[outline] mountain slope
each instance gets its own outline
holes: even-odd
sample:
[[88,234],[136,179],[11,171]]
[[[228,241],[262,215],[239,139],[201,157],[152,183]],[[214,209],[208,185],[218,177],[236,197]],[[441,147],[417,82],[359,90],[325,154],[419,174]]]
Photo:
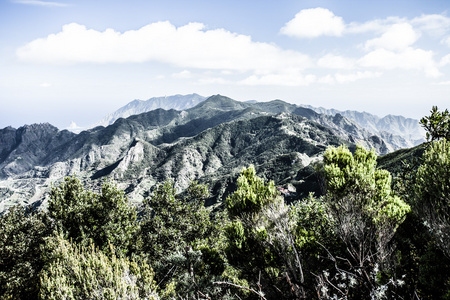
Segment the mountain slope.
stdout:
[[[184,190],[191,180],[206,182],[213,188],[214,200],[220,201],[227,192],[240,169],[253,163],[266,179],[274,179],[277,184],[290,184],[297,187],[299,196],[318,190],[310,163],[318,160],[327,146],[332,145],[360,143],[369,148],[374,147],[380,153],[386,153],[396,146],[388,144],[380,137],[372,134],[340,115],[333,116],[321,115],[309,109],[296,106],[278,100],[264,103],[244,103],[216,94],[192,108],[183,111],[158,109],[126,118],[120,118],[107,127],[99,126],[76,135],[65,131],[59,131],[50,125],[35,126],[34,138],[22,139],[19,143],[11,138],[27,128],[6,128],[0,132],[0,139],[11,141],[0,148],[2,154],[1,173],[6,174],[0,182],[0,211],[15,203],[39,205],[45,198],[50,185],[61,180],[66,176],[75,174],[90,185],[99,186],[105,177],[113,178],[134,201],[140,202],[157,183],[169,178],[173,179],[178,190]],[[11,163],[19,161],[21,157],[29,157],[26,163],[17,166]]]

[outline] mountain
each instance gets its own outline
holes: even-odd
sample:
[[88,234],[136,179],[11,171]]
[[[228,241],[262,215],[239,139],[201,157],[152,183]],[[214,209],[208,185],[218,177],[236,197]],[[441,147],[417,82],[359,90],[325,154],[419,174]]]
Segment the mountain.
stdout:
[[61,145],[73,139],[76,135],[66,130],[60,131],[55,127],[47,123],[41,124],[26,125],[17,129],[10,127],[0,130],[0,178],[4,178],[9,176],[19,174],[29,170],[39,163],[50,153],[54,151]]
[[295,197],[304,197],[311,191],[320,192],[313,165],[320,160],[323,152],[328,146],[345,144],[353,149],[356,142],[368,148],[375,148],[380,155],[400,148],[385,141],[382,137],[373,134],[338,113],[333,116],[320,114],[310,109],[294,105],[278,100],[267,102],[240,102],[221,95],[215,95],[186,110],[158,109],[125,118],[120,118],[107,127],[99,126],[77,134],[58,129],[48,124],[31,125],[16,129],[9,127],[0,131],[0,212],[15,203],[38,206],[45,204],[47,193],[52,184],[57,184],[66,176],[74,174],[90,186],[99,187],[105,178],[113,178],[134,202],[138,202],[147,197],[156,184],[167,179],[172,179],[178,191],[183,191],[193,179],[208,184],[212,190],[211,203],[222,200],[230,192],[240,169],[254,163],[259,176],[274,180],[277,185],[289,187]]
[[157,97],[151,98],[145,101],[141,100],[135,100],[120,108],[114,112],[106,116],[92,127],[101,126],[107,126],[113,124],[117,119],[122,118],[126,118],[130,116],[139,114],[160,108],[167,110],[171,109],[180,110],[185,110],[195,106],[207,98],[196,94],[190,94],[188,95],[176,95],[164,97]]
[[332,115],[339,114],[353,121],[360,126],[372,133],[380,136],[391,143],[399,145],[402,148],[410,148],[425,142],[425,131],[420,125],[418,120],[401,116],[388,115],[381,118],[375,115],[365,112],[360,112],[348,110],[344,111],[340,111],[333,109],[327,109],[320,107],[319,108],[308,105],[303,105],[303,106],[311,109],[321,114]]

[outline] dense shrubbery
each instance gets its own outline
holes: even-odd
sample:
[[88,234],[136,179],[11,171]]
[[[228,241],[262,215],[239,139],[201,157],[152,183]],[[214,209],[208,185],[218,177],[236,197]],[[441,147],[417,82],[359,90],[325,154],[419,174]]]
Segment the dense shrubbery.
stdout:
[[[145,202],[140,217],[121,191],[110,182],[105,182],[98,194],[85,189],[77,178],[68,178],[52,189],[47,212],[31,212],[15,206],[0,217],[0,299],[331,299],[450,299],[450,144],[437,128],[438,136],[429,145],[419,165],[394,180],[395,190],[391,189],[391,174],[384,170],[376,169],[376,153],[357,147],[353,154],[346,147],[328,148],[318,171],[321,175],[325,196],[319,198],[312,195],[303,200],[287,205],[272,182],[266,182],[257,176],[253,166],[244,169],[237,181],[237,190],[227,198],[221,210],[211,210],[203,205],[209,194],[207,187],[193,182],[184,194],[177,194],[171,181],[162,182]],[[436,117],[431,116],[423,124],[437,124]]]

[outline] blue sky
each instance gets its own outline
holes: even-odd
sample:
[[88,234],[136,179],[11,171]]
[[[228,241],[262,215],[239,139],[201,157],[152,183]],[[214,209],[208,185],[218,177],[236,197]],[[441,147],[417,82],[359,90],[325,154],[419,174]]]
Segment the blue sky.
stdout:
[[416,118],[427,115],[432,105],[450,109],[450,3],[446,1],[358,1],[354,0],[220,1],[143,1],[63,0],[45,1],[23,0],[0,0],[0,128],[34,123],[47,122],[64,129],[73,121],[82,127],[87,127],[118,108],[133,100],[167,95],[197,93],[206,96],[221,94],[237,100],[267,100],[281,99],[292,103],[371,112],[380,116],[392,114]]

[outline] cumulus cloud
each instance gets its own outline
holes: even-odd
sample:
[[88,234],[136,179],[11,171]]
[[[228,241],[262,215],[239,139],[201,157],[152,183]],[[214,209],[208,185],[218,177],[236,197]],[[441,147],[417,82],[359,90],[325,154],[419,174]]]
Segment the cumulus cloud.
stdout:
[[345,23],[341,17],[334,15],[334,13],[327,9],[318,7],[320,8],[305,9],[296,14],[294,18],[287,23],[280,31],[283,34],[290,36],[302,38],[313,38],[321,36],[341,36],[345,28]]
[[223,29],[205,30],[205,25],[198,23],[190,23],[184,26],[177,27],[168,22],[158,22],[147,25],[137,30],[132,30],[121,33],[111,29],[100,32],[75,23],[64,25],[62,31],[33,41],[18,49],[16,54],[20,60],[38,63],[134,63],[153,61],[167,63],[184,68],[213,69],[243,71],[271,72],[285,68],[294,68],[298,70],[302,70],[312,65],[311,59],[306,55],[296,51],[284,50],[272,44],[255,42],[249,36],[236,34]]
[[388,17],[384,19],[377,19],[368,21],[363,23],[353,22],[346,25],[345,34],[360,34],[373,32],[378,33],[382,33],[388,30],[393,24],[397,24],[406,22],[406,19],[397,17]]
[[450,18],[444,15],[440,14],[431,14],[427,15],[423,15],[419,17],[413,18],[410,23],[412,24],[422,31],[427,32],[435,36],[441,36],[447,33],[450,29]]
[[438,68],[436,63],[433,58],[433,52],[420,49],[407,48],[403,51],[399,52],[390,51],[385,49],[377,49],[368,53],[359,60],[359,64],[364,67],[373,67],[388,70],[399,69],[424,71],[427,77],[438,77],[442,75]]
[[409,23],[401,23],[392,25],[386,32],[381,35],[381,37],[369,40],[365,44],[365,49],[374,49],[381,48],[389,50],[403,50],[415,43],[418,39],[420,35],[417,33]]

